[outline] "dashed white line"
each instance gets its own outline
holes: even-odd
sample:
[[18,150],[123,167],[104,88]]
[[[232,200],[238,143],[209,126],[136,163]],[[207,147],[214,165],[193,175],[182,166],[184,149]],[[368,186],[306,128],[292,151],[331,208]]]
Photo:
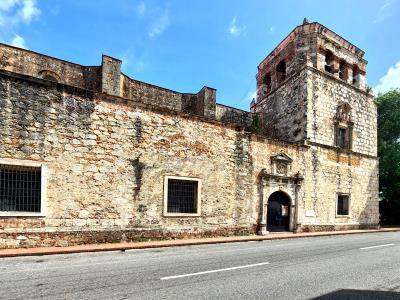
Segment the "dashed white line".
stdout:
[[390,244],[386,244],[373,246],[360,248],[360,250],[363,250],[377,248],[391,246],[392,246],[396,245],[392,243]]
[[267,262],[261,262],[263,263],[252,264],[240,266],[232,267],[228,268],[218,269],[212,270],[186,274],[170,276],[160,278],[160,280],[168,280],[173,279],[186,277],[195,276],[213,273],[229,271],[234,270],[247,268],[261,266],[266,265],[271,263]]

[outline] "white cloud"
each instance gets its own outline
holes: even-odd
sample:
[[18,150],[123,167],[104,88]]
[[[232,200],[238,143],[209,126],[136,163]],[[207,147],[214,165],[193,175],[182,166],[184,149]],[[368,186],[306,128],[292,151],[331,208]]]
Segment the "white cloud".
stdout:
[[24,0],[23,3],[22,9],[20,10],[19,11],[19,15],[21,19],[25,22],[29,23],[32,19],[40,14],[40,10],[36,7],[36,0]]
[[238,26],[237,23],[237,18],[236,16],[231,20],[230,25],[228,29],[229,35],[232,37],[237,37],[244,33],[245,33],[246,27],[244,26]]
[[13,7],[19,2],[21,1],[19,0],[1,0],[0,3],[0,11],[8,11]]
[[390,67],[386,74],[382,77],[380,78],[379,83],[373,90],[374,90],[374,94],[376,95],[379,93],[384,93],[392,89],[396,88],[400,88],[400,61],[398,61],[395,65]]
[[23,48],[27,49],[24,38],[16,34],[12,40],[11,41],[11,45],[16,47]]
[[274,26],[272,26],[269,28],[269,32],[272,33],[276,30],[276,26],[272,25]]
[[138,5],[136,9],[138,14],[141,16],[145,14],[146,10],[146,6],[144,2],[142,0]]
[[7,26],[8,29],[19,23],[23,22],[28,24],[36,17],[40,14],[40,10],[37,6],[37,0],[0,0],[0,26]]
[[379,9],[377,13],[376,17],[374,21],[376,23],[381,22],[385,20],[391,16],[393,12],[390,10],[390,6],[392,5],[394,1],[392,0],[387,0],[389,1],[385,1]]
[[150,27],[148,34],[151,39],[155,38],[156,36],[161,34],[166,30],[170,23],[169,19],[169,15],[167,10],[165,10],[165,12],[157,18],[153,24]]

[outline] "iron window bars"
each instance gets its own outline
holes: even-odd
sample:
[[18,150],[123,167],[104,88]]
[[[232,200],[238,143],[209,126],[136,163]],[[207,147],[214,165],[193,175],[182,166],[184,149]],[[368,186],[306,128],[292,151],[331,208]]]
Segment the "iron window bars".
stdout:
[[41,167],[32,167],[12,165],[0,164],[0,211],[19,212],[41,212]]
[[173,179],[168,179],[168,192],[167,209],[167,213],[197,213],[197,196],[198,182],[196,181],[185,180]]

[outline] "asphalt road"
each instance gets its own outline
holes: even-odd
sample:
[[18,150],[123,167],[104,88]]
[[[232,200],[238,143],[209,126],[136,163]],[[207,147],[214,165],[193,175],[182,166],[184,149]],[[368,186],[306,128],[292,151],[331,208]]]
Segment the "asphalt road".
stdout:
[[195,246],[113,252],[10,258],[0,259],[0,299],[180,299],[355,299],[400,299],[400,232],[304,238],[297,239]]

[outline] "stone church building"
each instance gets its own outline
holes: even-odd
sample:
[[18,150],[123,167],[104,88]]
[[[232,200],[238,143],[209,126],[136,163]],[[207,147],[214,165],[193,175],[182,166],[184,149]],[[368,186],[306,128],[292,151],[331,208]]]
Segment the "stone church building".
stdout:
[[257,97],[252,102],[249,112],[218,104],[215,89],[206,86],[196,93],[181,93],[136,80],[122,73],[120,60],[104,55],[100,66],[84,66],[0,43],[0,248],[42,246],[139,240],[144,239],[265,233],[277,231],[310,231],[379,227],[378,197],[377,110],[366,82],[366,63],[363,51],[342,37],[318,23],[305,21],[298,26],[257,66]]

